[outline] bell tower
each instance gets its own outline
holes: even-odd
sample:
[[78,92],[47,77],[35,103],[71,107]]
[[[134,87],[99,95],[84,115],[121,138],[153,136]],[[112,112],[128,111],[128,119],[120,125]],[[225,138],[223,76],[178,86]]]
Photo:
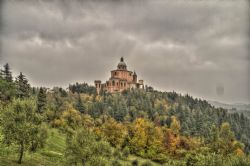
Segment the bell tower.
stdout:
[[101,87],[101,81],[99,80],[95,80],[95,85],[97,93],[98,95],[100,93]]
[[135,71],[134,70],[133,77],[133,83],[137,83],[137,75]]

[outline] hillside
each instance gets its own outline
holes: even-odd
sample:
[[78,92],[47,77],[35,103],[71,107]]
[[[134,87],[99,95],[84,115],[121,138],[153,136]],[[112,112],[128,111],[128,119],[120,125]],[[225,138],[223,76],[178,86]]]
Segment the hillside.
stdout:
[[[65,139],[65,135],[63,133],[56,129],[49,129],[49,134],[46,147],[44,149],[40,150],[35,153],[27,153],[25,157],[25,161],[21,164],[27,166],[52,166],[65,165],[66,163],[64,156],[66,145]],[[0,144],[0,162],[1,160],[0,165],[3,166],[16,166],[20,165],[16,163],[16,156],[17,155],[13,154],[14,149],[10,148],[7,147],[2,144]],[[126,166],[130,165],[130,163],[136,160],[140,163],[148,162],[150,161],[136,156],[130,155],[126,159],[122,159],[119,161],[123,164],[122,165]],[[159,164],[152,162],[150,163],[154,166],[158,166]]]
[[231,104],[227,104],[215,101],[208,101],[210,104],[217,108],[222,108],[226,109],[231,113],[240,113],[238,114],[242,113],[249,118],[250,118],[250,104],[239,103]]
[[[60,165],[65,162],[64,155],[64,153],[66,146],[65,140],[65,136],[57,130],[55,129],[49,129],[47,143],[45,148],[40,150],[35,153],[27,153],[25,156],[25,160],[22,164],[22,165],[27,166],[48,166],[46,165],[55,166]],[[9,165],[13,166],[18,165],[20,165],[16,163],[17,154],[13,153],[16,149],[12,147],[7,147],[3,144],[1,142],[0,147],[0,161],[1,161],[0,165],[6,166]]]
[[93,87],[85,83],[81,84],[73,84],[69,86],[68,90],[58,87],[52,89],[31,87],[22,72],[14,82],[11,77],[0,77],[0,131],[1,137],[0,165],[84,165],[88,166],[111,165],[116,166],[135,165],[164,165],[168,166],[201,165],[250,165],[250,120],[242,114],[234,113],[229,113],[226,109],[214,107],[204,100],[196,99],[189,95],[181,95],[175,92],[166,92],[154,91],[151,86],[144,89],[133,89],[117,93],[108,93],[103,91],[98,95]]

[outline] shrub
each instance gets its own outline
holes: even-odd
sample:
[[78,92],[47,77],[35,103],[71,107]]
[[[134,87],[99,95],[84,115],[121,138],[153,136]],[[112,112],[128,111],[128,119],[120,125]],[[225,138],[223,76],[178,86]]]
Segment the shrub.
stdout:
[[132,166],[138,166],[139,164],[138,160],[136,159],[132,161]]
[[120,151],[116,149],[113,154],[115,158],[121,159],[122,157],[122,155]]
[[128,147],[125,147],[123,150],[123,156],[124,158],[128,158],[128,157],[130,153],[130,151]]
[[113,161],[111,165],[114,166],[122,166],[122,165],[117,159]]

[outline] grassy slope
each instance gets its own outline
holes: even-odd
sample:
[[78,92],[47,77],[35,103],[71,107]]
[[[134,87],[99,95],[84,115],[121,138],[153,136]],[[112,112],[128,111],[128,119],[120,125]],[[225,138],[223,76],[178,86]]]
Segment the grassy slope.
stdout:
[[[65,141],[65,137],[61,134],[55,129],[50,129],[49,132],[49,137],[45,148],[37,151],[36,153],[32,153],[26,152],[24,156],[22,165],[27,166],[55,166],[62,165],[63,162],[64,164],[64,157]],[[0,165],[3,166],[13,166],[20,165],[16,163],[17,157],[18,159],[17,153],[12,153],[16,151],[16,149],[12,148],[4,147],[4,146],[0,144]]]
[[[23,159],[22,166],[58,166],[65,165],[64,150],[65,152],[65,136],[56,129],[49,129],[49,136],[45,148],[39,150],[35,153],[31,153],[26,151]],[[16,163],[18,156],[16,152],[16,148],[11,147],[7,147],[1,144],[0,145],[0,166],[18,166],[20,165]],[[120,163],[125,166],[131,166],[131,162],[134,160],[138,160],[139,164],[140,164],[148,160],[131,155],[125,160],[121,160]],[[153,165],[158,166],[158,164],[154,163],[152,163]]]

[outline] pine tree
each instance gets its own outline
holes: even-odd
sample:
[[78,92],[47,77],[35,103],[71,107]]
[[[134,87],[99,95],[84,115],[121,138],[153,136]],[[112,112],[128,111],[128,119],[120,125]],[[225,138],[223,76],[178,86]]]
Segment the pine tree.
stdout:
[[30,96],[30,90],[31,88],[28,82],[28,81],[22,73],[22,71],[19,76],[16,78],[17,92],[17,97],[21,98],[25,98]]
[[2,76],[6,81],[10,82],[14,81],[12,79],[12,71],[11,73],[9,65],[7,62],[4,66],[4,69],[2,71]]
[[46,90],[44,88],[40,87],[37,99],[37,104],[38,112],[41,113],[42,113],[44,108],[45,108],[46,104]]
[[0,69],[0,80],[3,79],[3,71],[4,70]]
[[115,106],[114,111],[115,111],[114,114],[114,118],[118,121],[123,121],[125,117],[127,114],[127,109],[125,101],[121,99],[121,101],[116,103],[115,102],[114,108]]
[[78,111],[82,113],[85,113],[86,108],[85,107],[79,94],[78,97],[78,98],[75,106]]

